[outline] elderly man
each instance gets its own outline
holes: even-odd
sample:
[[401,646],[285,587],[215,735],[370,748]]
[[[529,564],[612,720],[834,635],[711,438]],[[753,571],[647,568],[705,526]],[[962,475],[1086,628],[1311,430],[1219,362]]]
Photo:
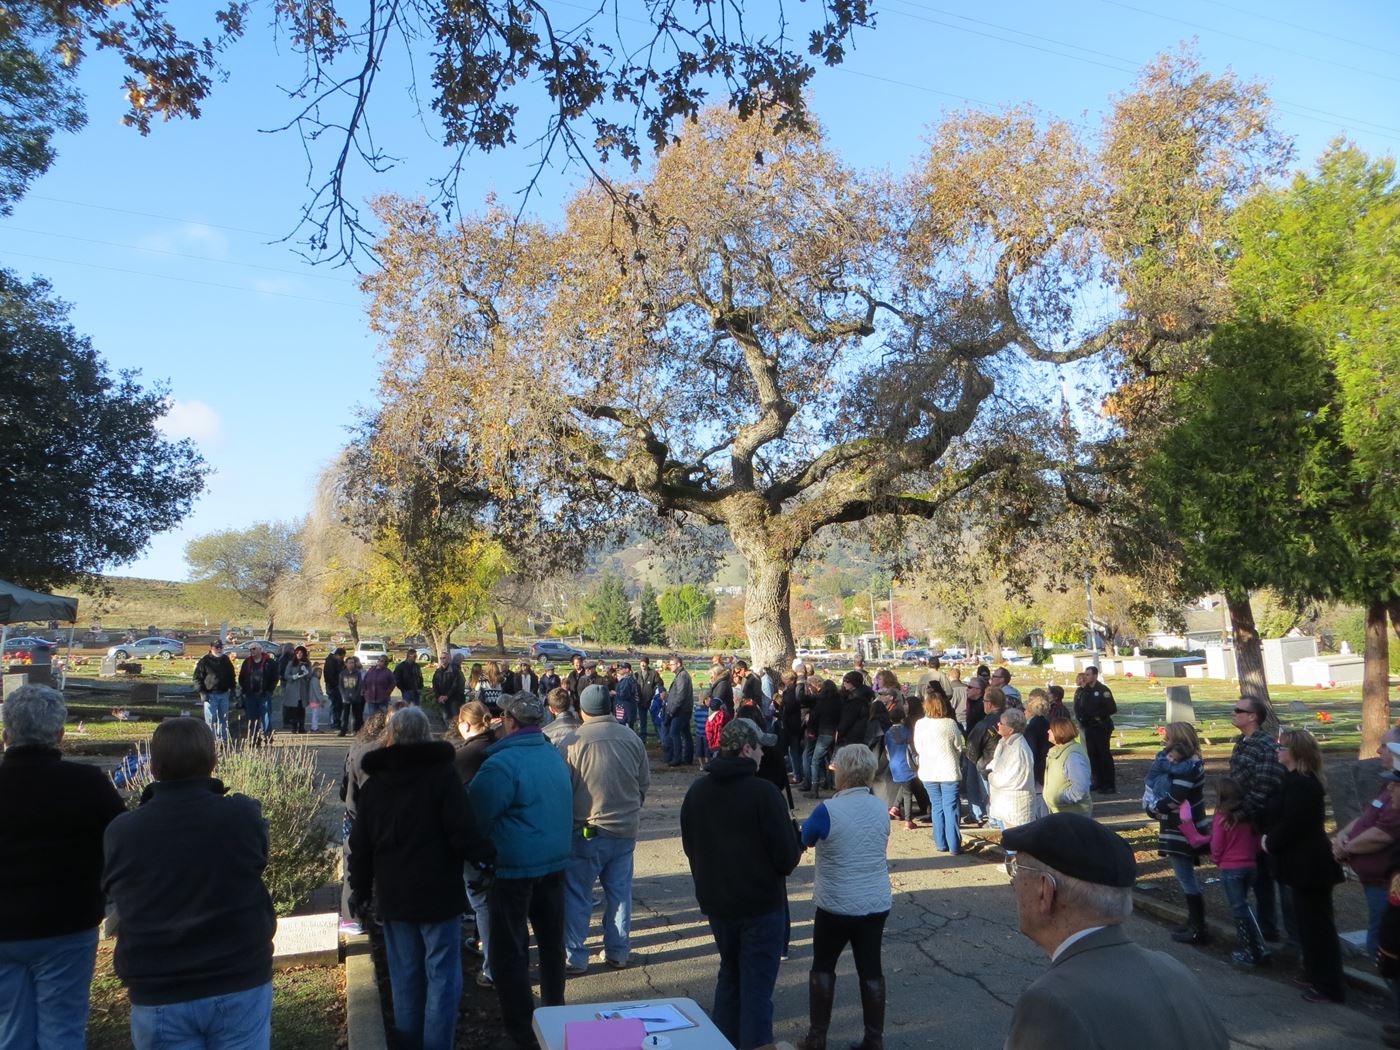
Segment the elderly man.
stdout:
[[765,746],[776,746],[776,737],[763,735],[754,721],[740,717],[723,727],[720,752],[688,790],[680,811],[682,844],[690,864],[699,909],[709,920],[719,959],[712,1017],[717,1027],[738,1050],[749,1050],[772,1043],[773,990],[775,986],[785,934],[786,879],[800,859],[801,847],[778,788],[756,776]]
[[208,652],[197,662],[193,675],[196,691],[202,699],[206,723],[220,740],[228,741],[228,718],[230,697],[237,683],[237,677],[232,661],[223,651],[223,643],[216,638],[210,643]]
[[249,645],[249,655],[243,662],[239,672],[239,687],[242,693],[248,739],[254,741],[265,738],[271,731],[271,699],[280,677],[276,661],[258,645]]
[[0,762],[0,1005],[0,1047],[83,1047],[98,936],[105,905],[100,885],[103,831],[126,808],[109,779],[96,767],[62,760],[59,748],[67,713],[60,693],[48,686],[28,685],[12,691],[3,705],[5,753]]
[[371,718],[377,713],[388,713],[391,695],[395,687],[395,677],[389,666],[389,658],[387,654],[381,654],[376,658],[375,666],[365,671],[362,692],[365,706],[363,715],[367,719]]
[[533,928],[538,950],[541,998],[544,1006],[564,1003],[565,961],[564,926],[564,872],[570,858],[573,789],[567,765],[540,729],[545,704],[535,695],[520,692],[502,701],[504,737],[487,748],[487,757],[467,789],[483,831],[494,843],[497,851],[496,876],[488,891],[493,978],[507,1034],[517,1048],[535,1048],[531,1024],[534,1002],[529,973],[529,928]]
[[258,800],[228,793],[213,775],[217,759],[213,734],[201,720],[172,717],[157,726],[150,741],[150,766],[155,779],[138,809],[115,819],[105,832],[103,888],[118,912],[119,925],[113,966],[131,998],[131,1038],[137,1050],[203,1046],[265,1048],[271,1041],[273,905],[262,877],[269,855],[269,831]]
[[616,719],[607,689],[598,684],[586,686],[579,699],[583,723],[559,749],[569,769],[573,792],[573,833],[565,886],[567,973],[580,974],[588,971],[588,955],[585,944],[592,907],[592,887],[601,880],[604,898],[603,923],[604,961],[610,969],[626,969],[630,964],[630,925],[633,860],[641,810],[649,784],[649,764],[646,750],[636,733]]
[[991,672],[990,685],[1000,687],[1006,699],[1006,706],[1010,708],[1023,708],[1023,703],[1020,691],[1015,687],[1010,685],[1012,675],[1005,666],[999,666]]
[[1132,849],[1123,839],[1091,819],[1077,814],[1056,814],[1005,832],[1002,843],[1015,854],[1010,863],[1019,929],[1051,958],[1050,969],[1023,992],[1016,1006],[1005,1050],[1117,1050],[1128,1040],[1136,1050],[1228,1050],[1229,1038],[1194,976],[1171,956],[1142,948],[1129,939],[1121,926],[1131,914],[1136,868]]

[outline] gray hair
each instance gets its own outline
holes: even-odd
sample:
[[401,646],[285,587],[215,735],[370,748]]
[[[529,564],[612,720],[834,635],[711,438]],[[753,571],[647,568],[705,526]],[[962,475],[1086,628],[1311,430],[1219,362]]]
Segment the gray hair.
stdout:
[[877,767],[877,762],[874,752],[863,744],[852,744],[841,747],[836,753],[833,763],[836,775],[840,777],[845,787],[868,786],[873,781]]
[[1132,915],[1133,901],[1133,888],[1108,886],[1066,875],[1040,862],[1055,881],[1057,898],[1061,907],[1107,924],[1124,922]]
[[1000,716],[1000,722],[1018,733],[1024,732],[1026,721],[1026,716],[1023,710],[1007,707]]
[[427,717],[420,707],[406,706],[393,713],[389,723],[389,739],[391,744],[403,744],[428,742],[431,738],[431,727]]
[[9,746],[57,747],[62,735],[67,714],[61,693],[48,686],[33,684],[23,686],[8,694],[0,709],[3,713],[5,735]]

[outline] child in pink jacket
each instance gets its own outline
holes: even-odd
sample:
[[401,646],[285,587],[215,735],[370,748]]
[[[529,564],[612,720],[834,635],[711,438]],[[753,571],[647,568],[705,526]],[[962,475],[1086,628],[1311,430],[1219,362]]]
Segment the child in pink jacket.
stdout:
[[1231,907],[1240,947],[1231,956],[1235,963],[1250,966],[1267,964],[1269,958],[1257,920],[1248,902],[1249,889],[1254,880],[1260,841],[1260,834],[1242,815],[1243,793],[1238,783],[1228,776],[1216,780],[1217,806],[1209,839],[1195,828],[1188,802],[1181,805],[1181,830],[1189,842],[1198,848],[1209,846],[1212,858],[1220,870],[1222,883]]

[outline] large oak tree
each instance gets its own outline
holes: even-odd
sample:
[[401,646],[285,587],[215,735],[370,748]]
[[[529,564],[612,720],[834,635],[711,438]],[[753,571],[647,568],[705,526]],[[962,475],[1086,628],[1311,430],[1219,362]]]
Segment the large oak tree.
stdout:
[[804,546],[826,527],[884,516],[933,517],[969,491],[983,493],[1013,519],[1025,515],[1026,478],[1056,478],[1074,499],[1076,473],[1092,467],[1059,450],[1041,386],[1048,365],[1101,357],[1107,364],[1158,353],[1207,329],[1219,312],[1221,265],[1213,240],[1236,196],[1254,185],[1279,159],[1259,89],[1202,73],[1187,56],[1156,61],[1092,137],[1026,110],[957,113],[934,130],[923,155],[904,177],[855,170],[830,151],[820,134],[710,111],[634,183],[581,191],[558,226],[522,222],[498,207],[448,225],[425,202],[388,198],[376,204],[387,232],[377,247],[385,268],[365,281],[386,352],[384,427],[407,421],[463,448],[474,480],[560,523],[581,512],[618,518],[639,507],[725,528],[747,565],[745,623],[754,660],[767,665],[791,656],[790,573]]

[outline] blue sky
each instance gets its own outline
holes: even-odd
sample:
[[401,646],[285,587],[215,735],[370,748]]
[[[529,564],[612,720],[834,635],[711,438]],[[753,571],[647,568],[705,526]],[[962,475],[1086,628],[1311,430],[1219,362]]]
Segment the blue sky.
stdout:
[[[183,547],[190,538],[213,530],[306,513],[315,477],[346,439],[345,427],[374,399],[379,362],[352,272],[305,264],[290,244],[270,243],[289,232],[308,196],[306,160],[296,135],[261,133],[292,114],[281,86],[295,81],[296,58],[256,31],[229,55],[230,79],[217,87],[200,120],[158,125],[147,139],[119,125],[123,106],[118,67],[103,54],[93,55],[81,76],[90,115],[86,130],[58,142],[59,160],[0,226],[0,263],[24,274],[43,274],[74,307],[73,320],[114,368],[138,368],[147,380],[166,380],[175,401],[167,429],[196,440],[216,472],[194,512],[179,529],[155,538],[146,555],[117,573],[184,579]],[[1048,113],[1096,127],[1110,97],[1129,88],[1137,69],[1161,51],[1193,38],[1205,66],[1266,81],[1278,106],[1278,125],[1295,139],[1299,164],[1307,166],[1334,136],[1346,135],[1375,156],[1400,150],[1400,7],[1391,0],[1341,0],[1329,4],[1256,0],[1065,0],[1061,3],[877,0],[878,29],[860,35],[844,66],[818,72],[811,93],[813,109],[848,162],[868,167],[904,168],[944,112],[970,105],[991,108],[1028,101]],[[383,190],[420,194],[445,162],[446,152],[423,133],[392,70],[383,77],[380,133],[407,162],[385,176],[356,171],[350,188],[360,200]],[[492,190],[509,200],[530,179],[534,151],[523,147],[469,159],[462,196],[467,207]],[[550,219],[582,173],[569,170],[546,178],[528,210]],[[814,5],[789,4],[789,17],[800,21]],[[529,140],[530,108],[521,116],[521,138]]]

